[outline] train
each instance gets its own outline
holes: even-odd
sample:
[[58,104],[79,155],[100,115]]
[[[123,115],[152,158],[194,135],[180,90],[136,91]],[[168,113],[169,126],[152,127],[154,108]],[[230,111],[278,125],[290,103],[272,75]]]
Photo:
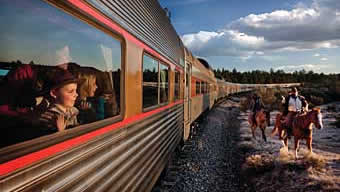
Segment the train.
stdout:
[[0,88],[1,92],[0,101],[1,142],[0,149],[0,191],[151,191],[174,151],[179,145],[189,139],[191,125],[203,112],[211,109],[217,101],[231,94],[249,91],[259,87],[280,87],[295,86],[299,84],[241,84],[228,82],[215,78],[212,67],[205,59],[196,57],[186,48],[172,25],[167,13],[156,0],[141,0],[137,1],[125,0],[4,0],[0,8],[3,26],[0,37]]

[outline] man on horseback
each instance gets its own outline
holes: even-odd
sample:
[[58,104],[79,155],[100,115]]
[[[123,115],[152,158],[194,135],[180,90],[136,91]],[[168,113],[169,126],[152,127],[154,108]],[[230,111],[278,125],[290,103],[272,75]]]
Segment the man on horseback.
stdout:
[[308,110],[308,104],[306,100],[303,96],[298,95],[298,92],[296,88],[294,87],[293,87],[290,93],[287,97],[282,100],[284,108],[283,115],[284,117],[285,115],[285,119],[283,123],[285,127],[287,130],[288,135],[291,135],[292,131],[292,124],[293,120],[296,116],[305,112]]
[[256,113],[262,109],[264,109],[264,105],[262,101],[261,97],[259,97],[255,92],[252,97],[252,99],[250,105],[251,106],[250,109],[252,112],[251,114],[253,122],[256,124],[256,118],[255,120],[256,114]]

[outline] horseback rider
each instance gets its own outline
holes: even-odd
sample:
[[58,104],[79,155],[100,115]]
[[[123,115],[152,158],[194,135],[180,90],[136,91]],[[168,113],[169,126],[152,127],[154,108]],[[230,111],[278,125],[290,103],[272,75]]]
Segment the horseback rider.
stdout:
[[250,102],[251,106],[250,109],[252,112],[251,114],[253,122],[256,123],[256,113],[265,107],[264,106],[264,105],[260,96],[258,96],[255,92],[252,97],[251,104]]
[[283,100],[282,102],[284,107],[283,116],[285,116],[285,119],[283,123],[284,125],[287,129],[288,135],[291,135],[292,128],[291,130],[293,118],[297,117],[296,116],[305,112],[308,110],[308,104],[306,100],[303,96],[298,95],[298,91],[296,87],[292,87],[291,91],[287,97],[283,98]]

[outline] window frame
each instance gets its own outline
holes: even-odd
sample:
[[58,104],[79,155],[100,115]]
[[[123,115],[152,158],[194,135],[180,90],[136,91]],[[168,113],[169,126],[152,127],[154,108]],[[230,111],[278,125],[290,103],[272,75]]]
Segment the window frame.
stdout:
[[[86,13],[81,12],[78,8],[69,3],[62,3],[58,1],[53,0],[49,0],[45,2],[56,9],[62,13],[60,14],[65,14],[73,18],[82,22],[89,27],[97,30],[104,35],[108,35],[113,39],[120,43],[120,52],[121,57],[120,70],[120,86],[119,93],[120,97],[119,108],[120,110],[118,115],[89,123],[80,125],[63,131],[41,136],[36,138],[0,148],[0,164],[20,157],[46,148],[57,144],[83,135],[92,132],[96,130],[122,121],[126,110],[124,106],[125,100],[125,69],[126,63],[125,59],[126,51],[126,41],[123,35],[106,25],[100,21],[96,18],[91,16]],[[119,131],[122,129],[118,129]]]
[[[141,102],[142,112],[147,112],[158,108],[169,104],[170,102],[170,76],[169,76],[171,68],[170,67],[168,64],[162,61],[148,52],[144,50],[143,51],[142,55],[141,74]],[[156,61],[158,65],[158,81],[157,86],[158,84],[157,100],[157,104],[155,105],[150,106],[146,107],[143,107],[144,103],[143,101],[144,99],[144,93],[143,88],[144,76],[143,72],[144,66],[144,56],[147,56]],[[160,65],[163,65],[167,67],[168,69],[167,76],[168,74],[168,86],[167,91],[168,97],[166,102],[160,103]]]

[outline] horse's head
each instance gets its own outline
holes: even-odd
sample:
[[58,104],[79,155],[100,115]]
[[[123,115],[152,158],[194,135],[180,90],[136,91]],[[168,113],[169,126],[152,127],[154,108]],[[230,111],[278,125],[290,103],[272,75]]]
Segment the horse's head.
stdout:
[[313,114],[312,117],[312,121],[317,128],[319,129],[323,129],[322,115],[321,110],[320,108],[313,108],[311,113]]

